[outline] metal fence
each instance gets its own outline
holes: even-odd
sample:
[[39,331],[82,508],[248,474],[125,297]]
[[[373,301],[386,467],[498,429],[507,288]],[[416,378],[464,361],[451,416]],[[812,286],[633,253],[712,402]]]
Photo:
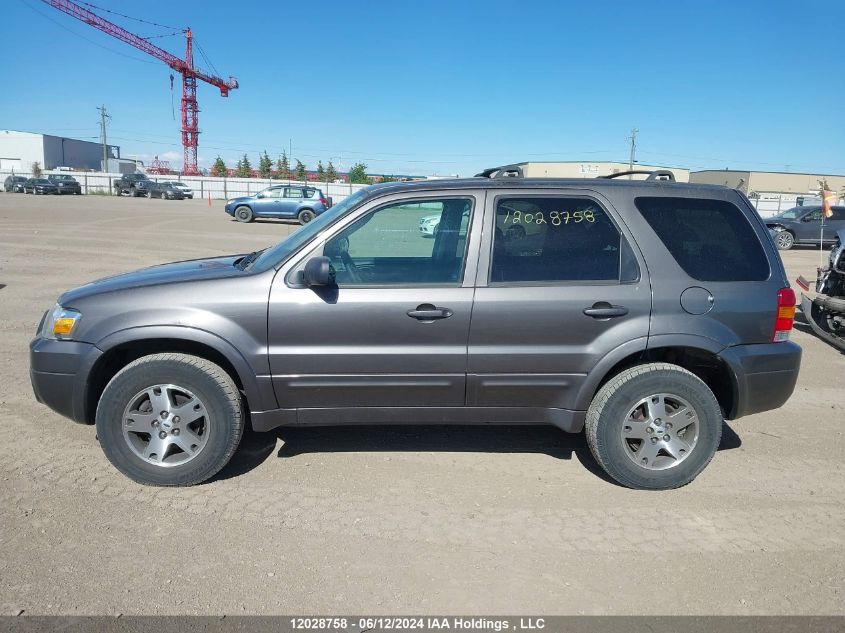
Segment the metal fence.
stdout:
[[[193,189],[195,198],[228,199],[234,197],[252,195],[269,186],[287,184],[312,186],[321,190],[336,203],[367,185],[344,183],[335,183],[257,178],[222,178],[207,176],[188,177],[190,176],[147,175],[149,179],[155,182],[174,181],[182,182]],[[58,174],[73,176],[80,184],[83,194],[98,195],[115,195],[114,182],[122,176],[118,173],[61,171],[51,171],[45,170],[43,176]],[[0,183],[10,175],[32,177],[31,173],[0,170]]]

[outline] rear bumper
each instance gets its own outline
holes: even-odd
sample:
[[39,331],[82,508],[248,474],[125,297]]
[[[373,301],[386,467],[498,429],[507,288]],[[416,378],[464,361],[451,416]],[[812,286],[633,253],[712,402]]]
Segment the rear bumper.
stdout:
[[719,355],[732,370],[734,381],[734,402],[732,411],[727,413],[728,419],[735,419],[748,415],[778,408],[784,404],[792,394],[798,377],[802,352],[800,347],[795,343],[789,342],[752,345],[743,345],[726,348]]
[[30,377],[33,390],[37,401],[46,405],[56,412],[77,422],[88,423],[88,413],[85,402],[89,375],[92,367],[102,353],[98,348],[91,344],[71,341],[59,341],[41,338],[35,338],[30,345]]

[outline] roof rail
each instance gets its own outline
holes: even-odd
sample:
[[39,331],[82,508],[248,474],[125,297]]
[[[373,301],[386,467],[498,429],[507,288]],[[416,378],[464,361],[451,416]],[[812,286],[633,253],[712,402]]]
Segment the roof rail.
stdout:
[[611,179],[628,175],[649,175],[645,180],[653,181],[658,180],[662,181],[677,182],[672,171],[668,170],[628,170],[598,177],[598,178]]
[[519,178],[524,178],[523,168],[518,164],[510,164],[486,169],[475,175],[475,177],[496,178],[510,177]]

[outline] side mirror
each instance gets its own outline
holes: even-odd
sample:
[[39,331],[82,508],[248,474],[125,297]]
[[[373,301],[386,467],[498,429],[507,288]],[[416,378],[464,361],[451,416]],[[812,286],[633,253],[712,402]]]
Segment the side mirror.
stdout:
[[303,273],[303,282],[310,287],[315,287],[333,285],[335,281],[335,273],[328,257],[321,256],[311,258],[307,261]]

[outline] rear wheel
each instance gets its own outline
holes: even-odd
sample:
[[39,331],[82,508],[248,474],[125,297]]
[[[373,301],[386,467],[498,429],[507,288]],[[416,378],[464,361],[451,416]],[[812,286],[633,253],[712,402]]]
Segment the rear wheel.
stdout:
[[794,235],[788,230],[783,230],[776,233],[775,238],[775,244],[779,250],[790,250],[794,245]]
[[315,213],[312,210],[308,209],[304,209],[299,212],[298,216],[298,220],[302,226],[312,221],[315,217]]
[[650,363],[625,370],[613,378],[598,391],[587,412],[586,435],[591,452],[607,474],[622,485],[633,488],[662,490],[680,487],[692,481],[709,463],[720,443],[723,419],[719,405],[709,387],[695,375],[679,366],[666,363]]
[[142,357],[123,368],[107,385],[100,399],[96,414],[97,434],[106,457],[121,472],[139,483],[160,486],[193,485],[209,479],[224,467],[235,452],[243,431],[243,413],[240,394],[231,377],[219,366],[204,359],[186,354],[164,353]]
[[238,221],[248,223],[253,221],[254,215],[252,211],[249,207],[245,206],[240,206],[235,209],[235,217]]

